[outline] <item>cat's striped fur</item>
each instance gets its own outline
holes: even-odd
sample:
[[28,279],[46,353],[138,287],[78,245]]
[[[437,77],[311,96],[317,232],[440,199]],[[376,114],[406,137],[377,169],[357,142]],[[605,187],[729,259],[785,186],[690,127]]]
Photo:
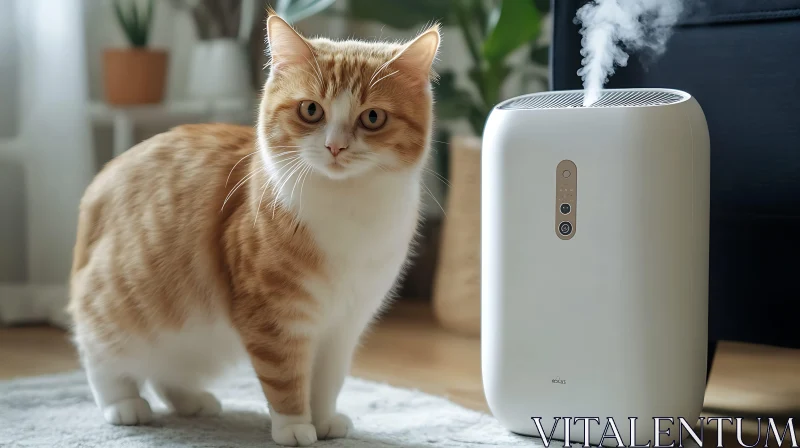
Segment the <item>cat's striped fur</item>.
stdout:
[[[150,404],[139,395],[146,382],[179,413],[189,415],[219,413],[221,403],[206,390],[208,383],[242,358],[251,363],[269,403],[273,440],[285,445],[309,445],[319,438],[344,437],[353,424],[336,410],[336,400],[361,334],[380,309],[404,265],[417,226],[422,167],[427,158],[432,124],[431,66],[439,46],[439,27],[430,28],[408,44],[373,43],[303,38],[277,16],[271,15],[267,23],[273,65],[264,89],[256,129],[218,124],[182,126],[144,141],[109,163],[89,186],[82,201],[72,277],[70,311],[74,319],[74,335],[98,406],[110,423],[137,424],[151,420]],[[368,129],[382,112],[386,122],[378,129]],[[321,113],[324,118],[312,123],[303,116]]]

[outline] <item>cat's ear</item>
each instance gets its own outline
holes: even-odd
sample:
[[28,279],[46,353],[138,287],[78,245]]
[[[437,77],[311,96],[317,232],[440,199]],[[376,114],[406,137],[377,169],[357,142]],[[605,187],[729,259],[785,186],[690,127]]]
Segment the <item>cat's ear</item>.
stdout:
[[307,41],[291,27],[288,23],[278,16],[271,13],[267,19],[267,41],[271,61],[270,64],[272,71],[279,70],[284,67],[299,64],[307,64],[314,59],[311,48]]
[[432,70],[432,65],[437,55],[441,40],[439,25],[435,24],[429,28],[407,44],[395,58],[391,65],[407,74],[421,76],[427,79],[430,75]]

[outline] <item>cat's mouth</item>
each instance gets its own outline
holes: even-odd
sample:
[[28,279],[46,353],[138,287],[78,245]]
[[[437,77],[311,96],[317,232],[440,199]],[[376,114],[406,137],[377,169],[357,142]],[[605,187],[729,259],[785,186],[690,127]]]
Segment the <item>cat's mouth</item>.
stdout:
[[340,171],[345,169],[345,165],[341,163],[339,159],[335,158],[328,164],[328,168],[335,171]]

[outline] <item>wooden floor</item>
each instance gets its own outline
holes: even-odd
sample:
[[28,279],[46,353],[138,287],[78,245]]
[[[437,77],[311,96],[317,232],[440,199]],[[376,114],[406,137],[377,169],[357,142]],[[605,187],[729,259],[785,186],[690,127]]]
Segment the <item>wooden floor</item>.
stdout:
[[[359,377],[388,383],[400,387],[413,388],[446,397],[459,404],[480,411],[489,412],[482,391],[480,364],[480,345],[478,339],[467,339],[451,334],[437,326],[426,303],[421,302],[402,302],[395,306],[365,338],[365,343],[357,355],[352,374]],[[743,440],[752,445],[757,434],[756,416],[781,418],[794,417],[796,427],[800,428],[800,351],[736,343],[720,343],[705,399],[705,415],[712,416],[750,417]],[[0,379],[60,372],[79,368],[75,352],[64,332],[52,328],[36,326],[32,327],[0,328]],[[726,424],[725,446],[739,446],[730,426]],[[766,430],[762,423],[762,438]]]

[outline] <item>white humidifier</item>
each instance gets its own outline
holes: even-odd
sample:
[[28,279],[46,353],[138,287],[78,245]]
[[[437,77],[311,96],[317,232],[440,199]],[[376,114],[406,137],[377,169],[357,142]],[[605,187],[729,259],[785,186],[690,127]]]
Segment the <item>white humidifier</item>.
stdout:
[[583,108],[583,91],[559,91],[526,95],[503,102],[493,109],[485,128],[482,158],[482,369],[485,393],[491,411],[503,426],[516,433],[563,441],[617,446],[619,438],[623,443],[655,446],[691,436],[681,419],[691,427],[697,422],[702,408],[706,377],[709,233],[709,138],[705,117],[695,98],[684,92],[666,89],[604,90],[598,102]]

